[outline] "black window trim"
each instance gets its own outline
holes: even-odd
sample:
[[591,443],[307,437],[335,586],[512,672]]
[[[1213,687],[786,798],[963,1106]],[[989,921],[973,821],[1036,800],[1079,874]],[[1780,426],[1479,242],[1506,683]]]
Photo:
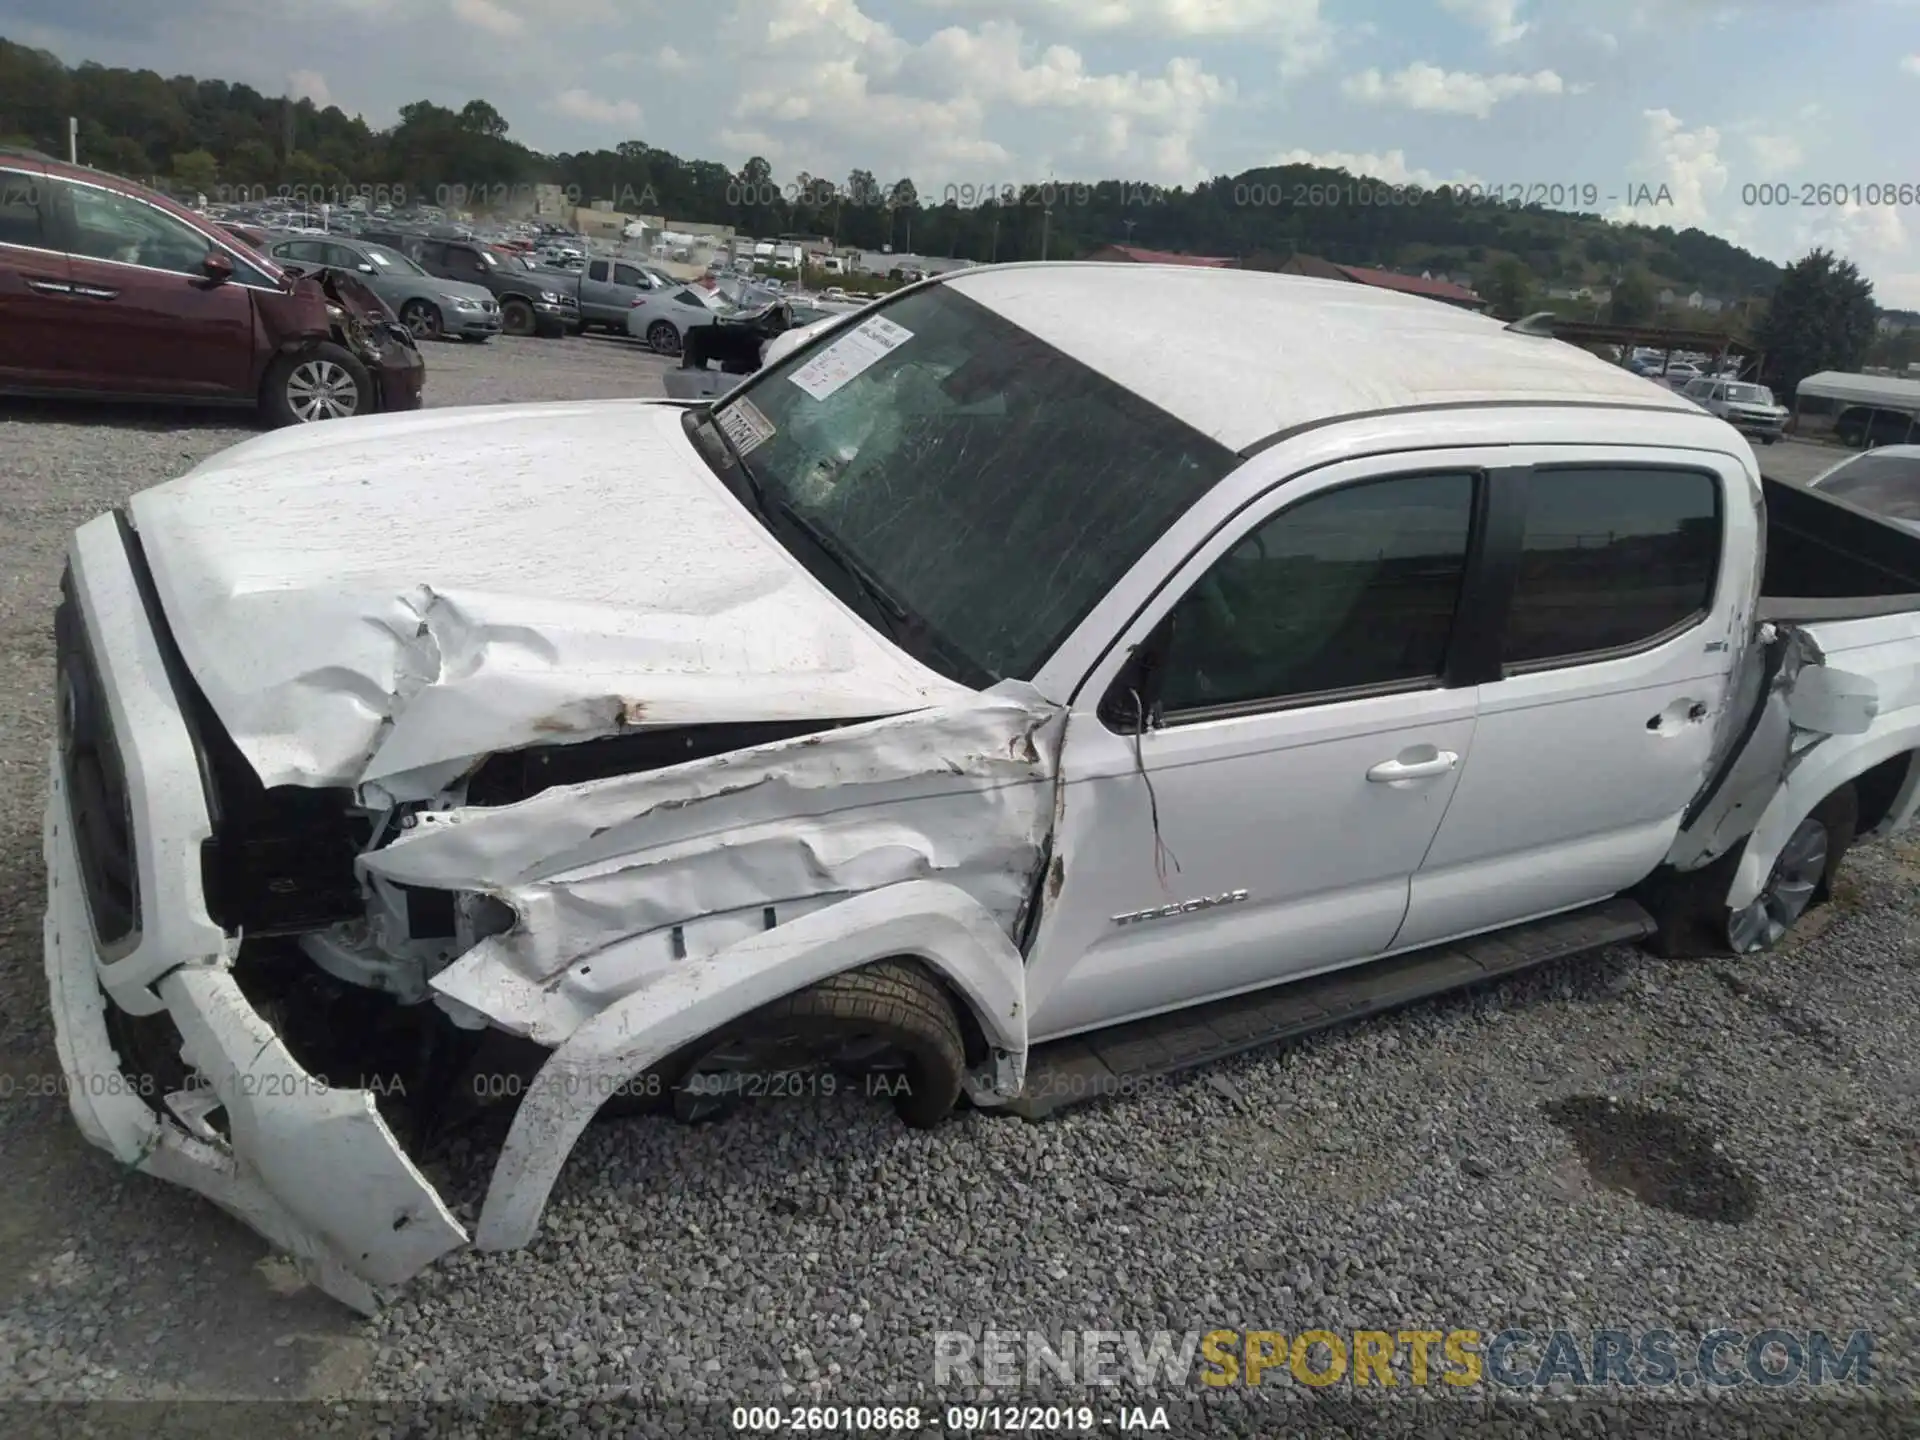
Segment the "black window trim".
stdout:
[[[1363,486],[1434,477],[1466,475],[1474,482],[1460,592],[1445,657],[1437,675],[1168,711],[1154,711],[1145,732],[1175,729],[1220,720],[1245,718],[1396,695],[1459,688],[1480,682],[1459,676],[1478,673],[1489,639],[1477,629],[1463,644],[1463,619],[1478,627],[1486,623],[1483,611],[1472,602],[1484,573],[1501,559],[1486,544],[1494,476],[1507,472],[1483,465],[1435,465],[1354,477],[1298,497],[1272,510],[1245,530],[1247,536],[1285,514],[1320,498]],[[1269,497],[1280,495],[1302,477],[1297,475],[1280,482],[1235,511],[1174,568],[1176,574],[1235,521]],[[1174,582],[1171,575],[1140,609],[1150,607]],[[1097,710],[1106,726],[1112,694],[1112,688]],[[1156,633],[1185,597],[1184,590],[1155,627]],[[1123,668],[1112,684],[1117,688],[1128,679],[1128,668]]]
[[[1486,684],[1552,671],[1576,669],[1633,657],[1665,646],[1706,622],[1715,613],[1726,578],[1726,524],[1728,509],[1723,475],[1710,467],[1654,461],[1584,461],[1558,462],[1524,467],[1521,513],[1523,525],[1534,475],[1575,471],[1655,471],[1666,474],[1685,473],[1705,476],[1711,483],[1717,532],[1713,575],[1706,604],[1652,636],[1623,645],[1509,664],[1502,659],[1498,675],[1490,676]],[[1505,642],[1505,625],[1513,594],[1510,588],[1507,605],[1501,612],[1499,632],[1503,651]],[[1512,553],[1516,574],[1521,548],[1517,543]]]

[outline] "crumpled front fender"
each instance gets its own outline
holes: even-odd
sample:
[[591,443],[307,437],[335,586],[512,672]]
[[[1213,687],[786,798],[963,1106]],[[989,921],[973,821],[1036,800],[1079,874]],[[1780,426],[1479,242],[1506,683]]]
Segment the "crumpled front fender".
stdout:
[[481,1250],[513,1249],[530,1242],[565,1159],[600,1105],[633,1078],[687,1044],[750,1011],[835,974],[875,961],[902,956],[918,957],[952,985],[977,1018],[995,1055],[967,1086],[976,1103],[998,1103],[1018,1093],[1023,1084],[1028,1032],[1024,961],[998,922],[980,903],[953,886],[931,881],[911,881],[856,896],[670,970],[581,1025],[546,1062],[523,1097],[494,1172],[474,1241]]

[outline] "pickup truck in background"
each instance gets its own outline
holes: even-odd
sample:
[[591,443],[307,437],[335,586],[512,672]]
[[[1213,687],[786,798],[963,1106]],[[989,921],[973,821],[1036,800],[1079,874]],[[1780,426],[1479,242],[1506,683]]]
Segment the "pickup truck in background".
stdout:
[[[128,1164],[202,1192],[265,1234],[331,1294],[367,1310],[446,1252],[527,1244],[577,1137],[605,1103],[702,1120],[770,1077],[875,1077],[908,1124],[934,1126],[960,1099],[1032,1117],[1166,1072],[1531,965],[1625,942],[1756,965],[1830,889],[1851,844],[1908,823],[1920,789],[1920,538],[1838,499],[1763,482],[1749,441],[1678,394],[1543,334],[1410,296],[1274,273],[1080,264],[988,266],[926,281],[802,337],[715,404],[646,400],[481,407],[250,439],[75,532],[56,622],[60,738],[48,757],[46,971],[71,1105],[84,1134]],[[517,1106],[471,1234],[408,1153],[480,1096],[506,1092]]]
[[479,285],[493,294],[499,304],[502,332],[511,336],[563,336],[580,330],[578,277],[557,271],[529,269],[506,259],[481,241],[368,230],[360,238],[401,252],[434,277]]
[[587,260],[578,277],[578,300],[582,330],[598,326],[624,335],[628,334],[629,312],[668,285],[678,285],[633,262],[602,257]]
[[1770,445],[1781,439],[1789,416],[1787,408],[1778,404],[1770,389],[1762,385],[1719,377],[1702,377],[1688,381],[1679,392],[1706,410],[1731,424],[1744,435]]

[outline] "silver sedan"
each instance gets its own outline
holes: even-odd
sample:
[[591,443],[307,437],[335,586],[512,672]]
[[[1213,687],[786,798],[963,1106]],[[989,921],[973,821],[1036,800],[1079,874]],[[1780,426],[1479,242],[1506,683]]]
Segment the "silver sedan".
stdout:
[[649,292],[632,304],[627,317],[627,331],[633,338],[641,340],[657,353],[672,356],[680,355],[688,330],[707,324],[730,309],[725,301],[694,285],[682,285]]

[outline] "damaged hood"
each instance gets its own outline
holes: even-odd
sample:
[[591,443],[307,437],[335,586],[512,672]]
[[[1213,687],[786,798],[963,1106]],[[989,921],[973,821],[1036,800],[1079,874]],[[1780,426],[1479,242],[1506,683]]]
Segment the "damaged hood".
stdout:
[[396,798],[419,798],[445,785],[475,758],[497,751],[688,723],[854,719],[901,713],[973,694],[922,666],[868,626],[812,577],[714,478],[683,434],[678,406],[622,400],[437,410],[286,429],[227,449],[177,480],[134,496],[129,510],[182,656],[235,743],[267,786],[381,783]]

